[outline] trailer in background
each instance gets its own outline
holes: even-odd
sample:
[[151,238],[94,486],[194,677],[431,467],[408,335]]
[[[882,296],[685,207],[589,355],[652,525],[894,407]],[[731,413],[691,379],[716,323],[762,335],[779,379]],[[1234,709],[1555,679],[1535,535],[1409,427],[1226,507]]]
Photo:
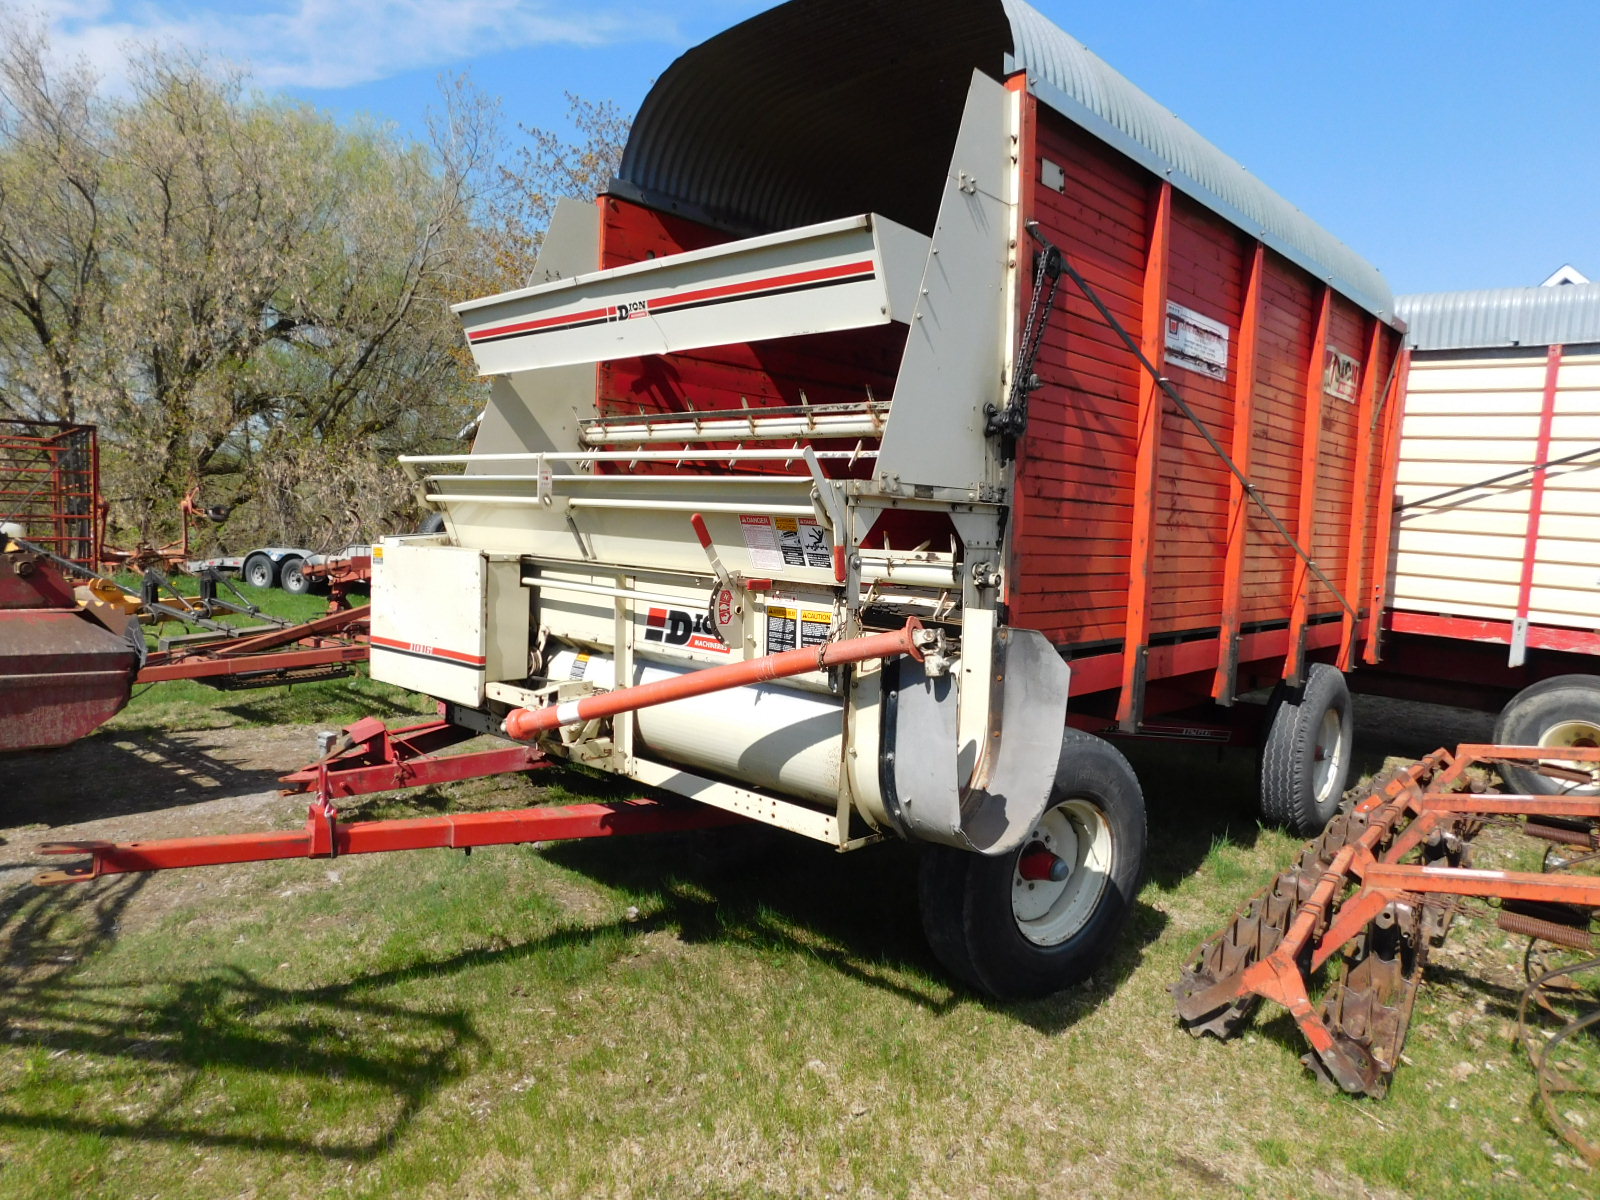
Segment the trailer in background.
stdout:
[[[1361,673],[1357,688],[1498,711],[1497,742],[1548,747],[1600,745],[1600,284],[1573,285],[1403,296],[1397,304],[1410,326],[1412,351],[1399,456],[1393,568],[1394,588],[1381,668]],[[1600,787],[1540,776],[1527,767],[1510,765],[1508,777],[1520,791],[1600,792]]]
[[364,588],[371,584],[371,544],[353,544],[333,553],[322,553],[302,547],[278,545],[259,547],[239,555],[221,555],[185,561],[184,568],[195,575],[207,570],[237,575],[252,586],[263,589],[276,587],[295,595],[305,594],[319,587]]

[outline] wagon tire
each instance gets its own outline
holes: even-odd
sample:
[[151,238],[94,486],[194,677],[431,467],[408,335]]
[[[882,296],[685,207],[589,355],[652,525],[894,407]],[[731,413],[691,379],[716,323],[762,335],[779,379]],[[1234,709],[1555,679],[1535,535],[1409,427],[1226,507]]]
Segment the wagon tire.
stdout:
[[[1497,744],[1541,746],[1600,746],[1600,677],[1585,675],[1564,675],[1542,680],[1519,692],[1501,711],[1493,735]],[[1600,786],[1580,785],[1547,777],[1528,767],[1506,765],[1499,768],[1506,785],[1519,794],[1559,794],[1589,796],[1600,794]]]
[[1301,688],[1280,684],[1271,701],[1261,755],[1260,784],[1261,811],[1265,820],[1308,838],[1320,832],[1339,808],[1348,779],[1352,755],[1353,721],[1351,698],[1343,674],[1331,665],[1313,663]]
[[244,581],[254,587],[265,589],[273,587],[277,580],[277,567],[268,555],[256,554],[248,557],[242,566],[241,575]]
[[[936,958],[957,980],[1000,1001],[1046,996],[1086,979],[1110,953],[1129,917],[1142,878],[1146,836],[1145,808],[1140,785],[1122,754],[1104,740],[1068,728],[1063,739],[1054,785],[1042,816],[1022,845],[1007,854],[988,856],[935,844],[924,847],[919,872],[919,900],[925,936]],[[1041,856],[1063,865],[1064,878],[1023,879],[1024,856]]]
[[425,516],[417,528],[417,534],[438,534],[446,531],[445,519],[443,511],[434,511]]
[[303,595],[311,592],[312,582],[304,573],[305,559],[299,556],[289,556],[282,561],[279,568],[280,588],[291,595]]

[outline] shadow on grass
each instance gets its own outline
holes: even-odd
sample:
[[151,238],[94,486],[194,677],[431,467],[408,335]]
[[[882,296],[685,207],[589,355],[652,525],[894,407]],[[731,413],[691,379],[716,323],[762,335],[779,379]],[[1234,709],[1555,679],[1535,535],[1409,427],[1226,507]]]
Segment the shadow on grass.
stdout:
[[[8,1047],[44,1052],[45,1063],[66,1057],[60,1076],[40,1062],[0,1095],[0,1128],[307,1154],[336,1160],[365,1161],[388,1149],[440,1089],[466,1073],[483,1044],[467,1011],[384,1002],[365,995],[386,976],[361,976],[335,986],[278,988],[237,967],[202,968],[164,984],[142,981],[90,983],[74,978],[81,962],[113,939],[121,915],[148,877],[123,877],[77,888],[16,891],[0,908],[0,1037]],[[195,1102],[215,1087],[215,1078],[251,1073],[267,1083],[271,1098],[262,1105],[230,1105],[226,1114],[200,1113]],[[342,1139],[319,1124],[315,1110],[324,1104],[341,1115],[352,1101],[365,1109],[356,1136]]]
[[407,724],[429,719],[414,702],[408,703],[397,697],[384,695],[362,675],[352,675],[344,679],[253,690],[243,694],[249,697],[218,706],[246,723],[269,725],[291,720],[297,723],[325,723],[341,726],[367,716],[375,716],[386,720],[400,718]]
[[659,839],[655,853],[630,854],[620,847],[578,842],[549,849],[548,857],[599,883],[651,899],[655,913],[645,928],[671,927],[684,942],[728,944],[819,961],[841,975],[937,1015],[974,1000],[1045,1032],[1060,1032],[1095,1008],[1140,964],[1144,948],[1159,936],[1167,918],[1156,910],[1138,902],[1115,954],[1085,983],[1042,1001],[1000,1004],[953,985],[923,940],[917,902],[917,853],[912,847],[888,842],[848,856],[762,826]]
[[206,801],[210,799],[276,790],[281,769],[241,768],[216,754],[218,747],[206,745],[203,733],[105,732],[56,750],[26,752],[7,757],[6,824],[17,826],[36,824],[58,826]]

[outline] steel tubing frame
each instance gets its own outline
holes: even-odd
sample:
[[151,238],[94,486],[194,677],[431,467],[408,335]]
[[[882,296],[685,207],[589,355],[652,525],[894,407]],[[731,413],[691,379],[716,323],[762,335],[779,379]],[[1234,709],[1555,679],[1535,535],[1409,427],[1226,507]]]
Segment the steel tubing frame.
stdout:
[[310,806],[305,827],[298,832],[269,832],[116,844],[91,842],[42,843],[39,854],[91,854],[90,864],[38,874],[33,881],[42,886],[82,882],[116,874],[296,858],[325,859],[351,855],[431,848],[470,850],[475,847],[701,829],[743,822],[744,818],[704,805],[641,799],[612,803],[524,809],[348,824],[337,822],[337,809],[320,799]]
[[503,774],[551,765],[538,747],[515,745],[468,753],[441,754],[476,735],[440,719],[391,730],[370,716],[343,729],[342,744],[316,763],[282,778],[287,793],[315,791],[303,830],[198,837],[134,843],[84,842],[44,843],[37,850],[46,855],[88,854],[89,864],[38,874],[33,882],[43,886],[87,882],[107,875],[292,858],[319,858],[429,848],[469,849],[485,846],[704,829],[746,822],[743,816],[690,801],[644,799],[556,808],[531,808],[341,825],[333,798]]
[[920,621],[912,617],[902,629],[777,653],[741,662],[698,670],[676,678],[627,687],[537,709],[517,708],[505,718],[505,734],[523,742],[561,727],[612,716],[678,700],[827,669],[831,666],[906,655],[920,661],[923,655],[918,636],[924,632]]

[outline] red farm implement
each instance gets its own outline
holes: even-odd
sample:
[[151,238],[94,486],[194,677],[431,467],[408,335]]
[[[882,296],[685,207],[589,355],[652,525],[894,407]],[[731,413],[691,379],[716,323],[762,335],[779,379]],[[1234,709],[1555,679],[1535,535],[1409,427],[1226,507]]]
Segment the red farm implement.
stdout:
[[104,505],[98,493],[98,445],[95,427],[87,425],[19,420],[0,421],[0,523],[14,526],[12,533],[87,569],[97,565],[104,531]]

